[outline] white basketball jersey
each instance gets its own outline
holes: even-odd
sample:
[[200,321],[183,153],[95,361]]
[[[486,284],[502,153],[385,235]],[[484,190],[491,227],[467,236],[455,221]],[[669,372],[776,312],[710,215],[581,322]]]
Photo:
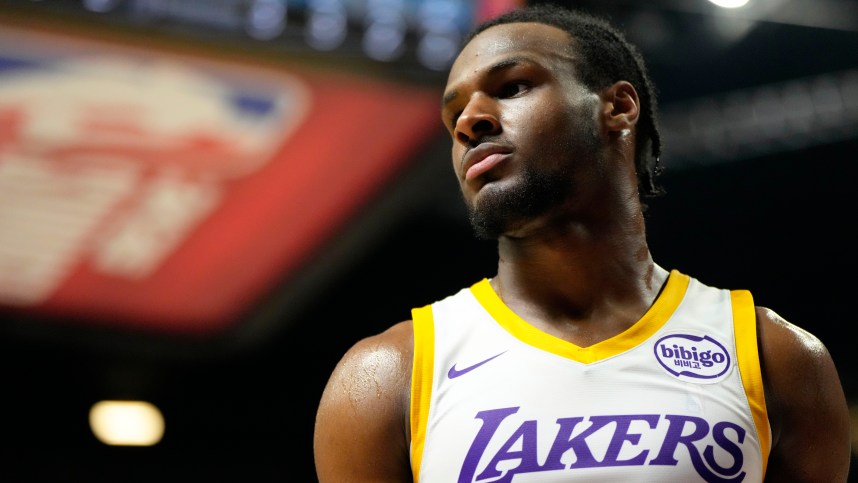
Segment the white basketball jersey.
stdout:
[[532,327],[507,307],[485,279],[437,303],[413,310],[415,340],[411,398],[411,460],[415,483],[535,482],[762,482],[771,440],[758,357],[754,303],[749,291],[715,289],[674,270],[656,301],[640,320],[623,333],[589,347],[580,347]]

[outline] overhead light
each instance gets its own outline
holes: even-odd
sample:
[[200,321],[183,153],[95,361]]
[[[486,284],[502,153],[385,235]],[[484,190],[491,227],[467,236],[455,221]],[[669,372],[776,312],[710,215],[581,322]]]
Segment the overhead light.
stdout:
[[725,8],[739,8],[745,6],[750,0],[708,0],[712,3],[720,7]]
[[161,439],[164,433],[164,419],[159,409],[152,404],[144,401],[130,401],[107,400],[98,402],[92,406],[89,416],[90,426],[95,436],[103,443],[114,446],[151,446],[157,444]]

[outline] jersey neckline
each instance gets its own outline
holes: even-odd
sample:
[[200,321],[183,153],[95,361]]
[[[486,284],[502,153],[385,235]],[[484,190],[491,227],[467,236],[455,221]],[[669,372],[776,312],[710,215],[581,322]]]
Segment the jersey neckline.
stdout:
[[638,345],[658,331],[667,321],[674,312],[686,293],[690,280],[688,276],[676,270],[671,270],[664,288],[644,315],[634,324],[623,332],[605,340],[587,347],[582,347],[545,332],[528,323],[509,308],[494,290],[486,277],[470,287],[470,291],[481,305],[498,324],[514,337],[529,345],[572,360],[587,364],[600,361],[624,352]]

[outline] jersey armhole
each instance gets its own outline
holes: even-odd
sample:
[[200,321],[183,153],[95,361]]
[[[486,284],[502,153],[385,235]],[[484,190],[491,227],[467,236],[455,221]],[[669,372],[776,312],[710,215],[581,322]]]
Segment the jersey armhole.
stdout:
[[413,360],[410,396],[411,462],[413,481],[418,483],[425,439],[433,380],[434,352],[434,322],[431,304],[423,307],[412,310],[414,341]]
[[771,444],[771,428],[769,423],[763,385],[757,337],[757,330],[756,311],[751,293],[746,290],[731,290],[731,296],[737,357],[737,362],[742,381],[755,424],[761,451],[763,475],[765,475]]

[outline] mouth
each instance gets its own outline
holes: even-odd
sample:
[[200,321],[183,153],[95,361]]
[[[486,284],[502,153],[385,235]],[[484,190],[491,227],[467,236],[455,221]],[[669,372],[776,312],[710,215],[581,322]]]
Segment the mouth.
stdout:
[[474,180],[489,171],[502,162],[511,152],[510,148],[494,143],[483,143],[466,153],[462,161],[462,171],[466,181]]

